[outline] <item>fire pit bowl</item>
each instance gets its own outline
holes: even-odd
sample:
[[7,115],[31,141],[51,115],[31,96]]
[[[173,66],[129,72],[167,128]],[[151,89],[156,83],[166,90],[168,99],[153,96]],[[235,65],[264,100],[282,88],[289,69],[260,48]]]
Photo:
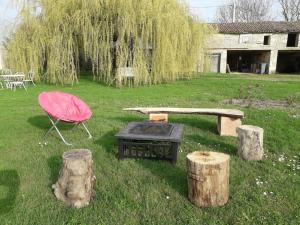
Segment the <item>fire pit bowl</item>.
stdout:
[[183,125],[179,124],[164,123],[150,122],[133,122],[128,124],[128,126],[120,131],[116,136],[118,140],[119,150],[119,159],[122,160],[126,157],[129,158],[142,158],[151,159],[166,160],[170,161],[175,165],[177,161],[178,148],[181,142],[183,131]]
[[129,134],[138,135],[160,136],[162,136],[166,137],[170,136],[173,129],[173,127],[171,124],[163,123],[154,123],[148,122],[146,123],[139,123],[134,125],[128,132]]

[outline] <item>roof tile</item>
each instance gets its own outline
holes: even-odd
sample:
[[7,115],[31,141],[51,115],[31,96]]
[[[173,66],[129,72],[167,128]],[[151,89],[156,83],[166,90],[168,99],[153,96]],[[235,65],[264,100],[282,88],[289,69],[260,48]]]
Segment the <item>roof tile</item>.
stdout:
[[267,22],[263,22],[241,23],[219,23],[211,24],[214,26],[219,30],[219,33],[230,34],[237,34],[258,33],[289,33],[293,32],[298,33],[300,32],[300,21],[296,22],[282,22],[271,21]]

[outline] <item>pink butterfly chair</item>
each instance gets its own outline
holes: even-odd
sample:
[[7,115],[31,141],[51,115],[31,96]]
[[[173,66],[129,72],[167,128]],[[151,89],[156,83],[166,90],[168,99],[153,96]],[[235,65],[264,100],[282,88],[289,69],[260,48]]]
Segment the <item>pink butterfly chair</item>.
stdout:
[[75,96],[70,94],[59,92],[44,92],[39,95],[39,103],[43,110],[47,113],[51,123],[52,123],[52,127],[47,131],[44,137],[46,138],[49,133],[54,129],[58,132],[59,136],[66,145],[72,145],[65,140],[58,128],[57,125],[60,122],[71,123],[78,127],[81,123],[89,136],[89,139],[93,137],[84,123],[86,121],[90,119],[92,115],[92,113],[88,105],[81,100]]

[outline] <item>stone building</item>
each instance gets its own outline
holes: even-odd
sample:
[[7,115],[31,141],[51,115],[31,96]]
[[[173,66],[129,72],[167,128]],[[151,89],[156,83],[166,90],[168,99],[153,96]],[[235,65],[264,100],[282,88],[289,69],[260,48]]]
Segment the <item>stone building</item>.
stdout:
[[240,23],[218,24],[213,24],[218,32],[209,40],[208,47],[211,63],[211,72],[218,72],[223,73],[230,72],[253,73],[300,73],[300,41],[299,37],[300,29],[300,22],[258,22],[254,23]]

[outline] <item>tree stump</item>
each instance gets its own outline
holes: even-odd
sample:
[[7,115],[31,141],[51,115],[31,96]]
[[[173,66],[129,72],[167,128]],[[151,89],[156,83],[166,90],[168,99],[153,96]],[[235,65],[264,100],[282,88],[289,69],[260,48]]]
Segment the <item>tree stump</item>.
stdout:
[[226,204],[229,198],[229,186],[230,156],[222,153],[212,152],[207,152],[196,152],[192,153],[187,156],[187,169],[188,173],[187,177],[188,181],[188,197],[190,201],[194,204],[199,207],[211,207],[222,206]]
[[93,164],[92,155],[89,150],[73,150],[63,154],[63,166],[60,172],[58,182],[51,187],[54,189],[54,193],[57,198],[58,199],[66,203],[69,207],[81,208],[88,205],[91,199],[95,193],[93,189],[94,184],[96,179],[93,172]]
[[263,135],[264,131],[262,128],[254,126],[246,125],[242,125],[244,126],[240,126],[237,128],[238,138],[238,155],[245,160],[250,161],[258,161],[263,159],[264,152],[263,145]]

